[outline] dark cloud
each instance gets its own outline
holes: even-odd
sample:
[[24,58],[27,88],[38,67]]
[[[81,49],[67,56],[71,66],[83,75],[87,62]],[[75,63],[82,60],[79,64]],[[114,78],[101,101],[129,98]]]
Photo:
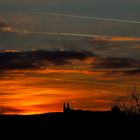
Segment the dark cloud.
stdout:
[[23,111],[23,110],[12,107],[6,106],[1,106],[1,113],[4,114],[8,112],[8,113],[12,113],[10,112],[15,113],[19,113]]
[[102,69],[115,69],[130,68],[136,68],[140,67],[140,61],[138,60],[137,60],[130,58],[113,58],[109,57],[111,58],[97,58],[95,62],[93,64],[93,68]]
[[114,57],[110,58],[112,57],[106,58],[101,58],[97,57],[95,62],[92,65],[92,69],[102,70],[106,71],[106,74],[109,75],[116,75],[129,76],[140,75],[140,60],[138,60],[131,58],[112,58]]
[[129,76],[134,75],[140,75],[140,68],[136,68],[138,69],[130,70],[123,71],[123,74],[127,75],[131,75]]
[[83,60],[89,57],[91,57],[96,56],[92,53],[87,51],[52,51],[38,50],[34,51],[18,52],[9,52],[8,50],[6,51],[0,52],[0,70],[14,70],[31,69],[39,69],[46,68],[51,65],[59,66],[67,64],[70,64],[72,60]]
[[108,44],[107,45],[111,43],[111,39],[110,41],[109,36],[108,38],[106,37],[95,37],[90,40],[93,44],[97,45],[95,44],[100,44],[100,45],[104,44]]
[[1,28],[9,26],[4,22],[0,22],[0,26]]

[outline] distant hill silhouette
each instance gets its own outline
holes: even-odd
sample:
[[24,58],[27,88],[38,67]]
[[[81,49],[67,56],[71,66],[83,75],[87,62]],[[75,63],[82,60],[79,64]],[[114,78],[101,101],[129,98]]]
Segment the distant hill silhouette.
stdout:
[[[84,137],[83,136],[83,135],[90,136],[91,138],[96,136],[100,137],[102,133],[106,133],[106,135],[111,136],[112,134],[118,136],[123,134],[124,135],[133,134],[134,132],[135,136],[138,133],[136,133],[139,129],[136,128],[140,126],[140,115],[138,114],[132,114],[127,115],[123,113],[120,112],[117,107],[112,108],[112,111],[103,111],[95,112],[93,111],[75,110],[71,108],[69,103],[64,103],[63,108],[63,112],[38,114],[32,115],[0,115],[0,127],[1,133],[11,133],[16,135],[18,133],[31,134],[36,135],[41,134],[41,136],[46,137],[46,138],[51,135],[51,137],[59,136],[65,138],[64,135],[66,135],[66,139],[68,137],[72,137],[76,135],[80,138]],[[126,130],[127,134],[125,132]]]

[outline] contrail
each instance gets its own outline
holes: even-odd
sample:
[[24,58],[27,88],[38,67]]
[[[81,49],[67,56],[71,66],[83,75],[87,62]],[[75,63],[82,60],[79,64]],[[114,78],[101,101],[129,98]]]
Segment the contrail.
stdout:
[[[132,85],[120,84],[107,83],[99,82],[89,81],[75,80],[65,79],[51,78],[51,80],[59,81],[72,82],[83,83],[94,84],[99,85],[112,86],[116,86],[119,87],[117,86],[122,87],[132,87]],[[140,86],[135,86],[139,88]]]
[[[91,34],[75,33],[70,33],[56,32],[46,32],[34,31],[30,31],[28,32],[27,30],[27,35],[28,33],[31,34],[38,34],[42,35],[40,34],[44,35],[48,35],[63,36],[68,36],[83,37],[89,37],[94,38],[92,37],[97,38],[101,37],[106,38],[111,38],[116,37],[121,38],[122,36],[113,36],[109,35],[111,36],[107,35],[103,35]],[[140,38],[138,37],[134,37],[135,39],[135,41],[140,41]],[[123,38],[134,38],[132,37],[131,37],[123,36]]]
[[94,17],[85,16],[81,16],[73,15],[66,14],[52,13],[44,12],[44,14],[55,16],[66,17],[74,18],[85,19],[93,20],[104,21],[119,22],[127,23],[140,24],[140,21],[126,20],[119,19],[109,18]]
[[140,41],[140,38],[139,37],[135,37],[123,36],[116,36],[106,35],[92,34],[77,33],[71,33],[57,32],[47,32],[43,31],[45,32],[39,31],[34,31],[20,30],[16,30],[6,31],[0,30],[0,32],[5,32],[10,33],[8,32],[12,33],[25,34],[29,35],[28,34],[44,35],[61,36],[68,36],[83,37],[92,37],[90,38],[94,37],[97,38],[102,37],[107,38],[111,38],[115,37],[116,39],[116,37],[120,38],[124,38],[129,39],[130,38],[131,39],[135,38],[134,41]]
[[54,16],[63,17],[75,18],[82,19],[92,20],[101,21],[109,21],[114,22],[129,23],[136,24],[140,24],[140,21],[130,20],[119,19],[111,18],[97,17],[83,16],[75,15],[65,14],[57,13],[45,12],[41,12],[27,11],[28,12],[20,11],[14,11],[18,14],[22,13],[26,14],[28,13],[35,14],[41,14],[42,16],[42,14]]
[[[70,33],[56,32],[48,32],[34,31],[19,30],[14,30],[16,31],[12,30],[14,31],[8,31],[10,32],[7,31],[7,33],[11,32],[12,33],[27,34],[32,34],[47,35],[51,35],[58,36],[56,35],[65,36],[70,36],[85,37],[113,37],[111,36],[98,35],[86,34],[74,33]],[[0,32],[6,32],[6,31],[0,30]]]
[[[38,34],[42,35],[40,34],[45,35],[53,35],[58,36],[56,35],[63,36],[68,36],[83,37],[92,37],[90,38],[95,37],[95,38],[98,37],[103,37],[110,38],[114,37],[123,38],[128,38],[130,37],[126,36],[121,37],[123,36],[118,36],[104,35],[94,34],[90,34],[76,33],[69,33],[55,32],[47,32],[33,31],[27,31],[27,35],[28,33],[31,34]],[[24,33],[25,32],[26,35],[26,31],[18,31],[17,33]],[[139,42],[140,38],[138,37],[135,37]],[[130,38],[132,38],[131,36]]]
[[[9,33],[9,32],[13,33],[26,34],[32,34],[47,35],[53,35],[58,36],[56,35],[65,36],[70,36],[85,37],[102,37],[105,35],[98,35],[86,34],[74,33],[70,33],[56,32],[48,32],[34,31],[19,30],[6,31],[0,30],[0,32],[5,32]],[[107,37],[112,37],[110,36],[104,36]]]
[[73,33],[69,33],[55,32],[40,32],[34,31],[30,31],[26,33],[33,34],[39,34],[46,35],[44,34],[49,35],[54,35],[67,36],[71,36],[84,37],[111,37],[111,36],[97,35],[87,34]]

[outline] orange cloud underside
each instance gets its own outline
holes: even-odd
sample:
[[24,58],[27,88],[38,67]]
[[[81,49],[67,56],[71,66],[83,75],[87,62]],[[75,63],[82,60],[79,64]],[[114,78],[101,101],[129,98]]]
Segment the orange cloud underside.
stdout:
[[113,41],[117,41],[121,42],[126,41],[140,41],[140,38],[136,38],[126,37],[111,37],[110,40]]
[[139,43],[140,39],[139,37],[119,37],[115,36],[117,37],[113,36],[112,37],[110,36],[111,37],[107,36],[101,36],[103,37],[98,37],[94,38],[94,41],[97,42],[104,42],[102,43],[107,42],[137,42],[138,41]]

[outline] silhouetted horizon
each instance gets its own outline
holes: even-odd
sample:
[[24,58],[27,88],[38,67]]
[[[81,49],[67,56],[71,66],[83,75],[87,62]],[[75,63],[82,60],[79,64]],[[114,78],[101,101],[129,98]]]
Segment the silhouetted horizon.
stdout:
[[76,110],[72,109],[69,103],[68,104],[64,104],[63,112],[57,112],[41,114],[29,115],[0,115],[0,126],[1,132],[9,134],[12,133],[12,136],[16,137],[17,133],[22,134],[24,131],[24,136],[38,136],[45,138],[50,137],[54,138],[57,137],[65,138],[77,136],[81,139],[84,135],[88,138],[94,138],[98,136],[99,139],[101,133],[106,133],[106,137],[116,133],[117,131],[117,136],[121,136],[126,135],[126,132],[131,132],[131,134],[135,134],[138,131],[137,128],[140,124],[140,114],[126,114],[122,112],[115,106],[110,111],[100,112],[89,111],[81,110]]

